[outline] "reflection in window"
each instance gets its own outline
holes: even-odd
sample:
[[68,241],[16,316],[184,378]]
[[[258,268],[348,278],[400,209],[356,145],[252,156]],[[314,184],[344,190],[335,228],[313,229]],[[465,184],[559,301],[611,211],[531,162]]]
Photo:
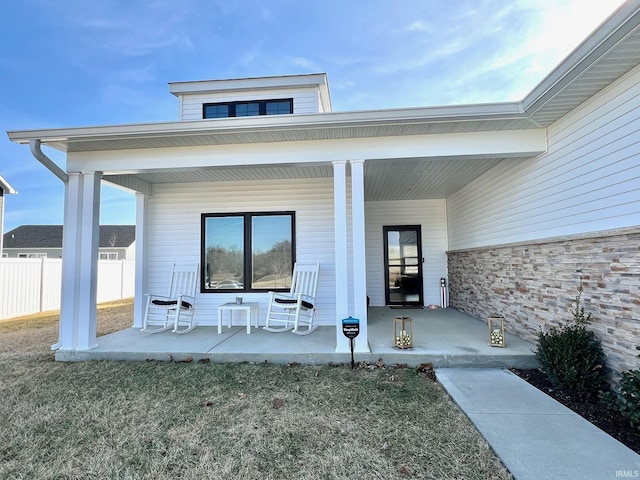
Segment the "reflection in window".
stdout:
[[274,213],[213,214],[202,214],[202,291],[239,290],[243,291],[260,290],[289,289],[295,253],[294,248],[294,213],[290,212]]
[[255,116],[259,115],[259,103],[240,103],[236,105],[236,117],[245,116]]
[[291,215],[261,215],[252,218],[252,233],[251,238],[253,251],[252,256],[252,289],[273,289],[290,287],[292,268],[292,260]]
[[252,101],[212,103],[203,104],[203,117],[204,119],[269,115],[293,114],[293,98],[288,99],[262,100]]
[[225,118],[229,117],[229,105],[225,104],[213,104],[209,105],[205,105],[204,110],[204,118]]
[[205,288],[212,289],[244,289],[244,216],[216,216],[205,219],[205,259],[203,263],[205,267]]
[[291,111],[292,103],[288,100],[283,101],[272,101],[266,103],[266,115],[273,115],[288,114],[292,113]]

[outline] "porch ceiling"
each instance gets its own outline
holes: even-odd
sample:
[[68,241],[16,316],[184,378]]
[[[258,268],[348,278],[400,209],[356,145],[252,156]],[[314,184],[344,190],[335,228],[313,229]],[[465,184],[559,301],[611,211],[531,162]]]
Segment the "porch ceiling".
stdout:
[[[378,159],[364,161],[365,201],[436,199],[446,198],[503,160],[498,158],[458,157],[446,158]],[[126,177],[135,177],[151,184],[239,181],[255,181],[315,178],[333,178],[333,169],[331,164],[317,164],[275,165],[258,165],[243,167],[223,167],[142,172],[134,175],[105,175],[105,180],[120,185],[127,185]]]

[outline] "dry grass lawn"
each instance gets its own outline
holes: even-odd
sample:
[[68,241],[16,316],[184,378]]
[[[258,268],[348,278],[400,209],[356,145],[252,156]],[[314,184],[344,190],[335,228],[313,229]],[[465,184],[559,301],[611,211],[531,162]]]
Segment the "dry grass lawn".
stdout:
[[[57,313],[0,322],[0,479],[394,479],[506,479],[511,477],[475,429],[440,387],[415,369],[380,368],[351,370],[348,366],[302,366],[298,365],[125,362],[56,363],[48,346],[57,341]],[[129,326],[132,318],[131,301],[100,306],[98,325],[99,335]]]

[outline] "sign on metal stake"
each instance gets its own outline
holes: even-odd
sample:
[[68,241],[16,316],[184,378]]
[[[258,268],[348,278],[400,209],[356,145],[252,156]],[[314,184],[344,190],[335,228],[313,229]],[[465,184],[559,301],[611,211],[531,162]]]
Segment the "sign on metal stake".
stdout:
[[343,334],[350,340],[351,362],[351,367],[353,370],[355,365],[354,358],[354,339],[358,336],[360,329],[360,320],[350,316],[347,318],[342,320],[342,326]]

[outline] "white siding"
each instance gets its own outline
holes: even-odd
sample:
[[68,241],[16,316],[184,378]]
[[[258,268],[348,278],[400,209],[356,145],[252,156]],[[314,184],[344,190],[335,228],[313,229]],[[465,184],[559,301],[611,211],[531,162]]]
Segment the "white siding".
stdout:
[[536,158],[523,161],[506,160],[449,198],[447,202],[449,220],[450,250],[538,239],[640,225],[640,69],[636,69],[618,82],[576,109],[548,129],[548,152]]
[[[156,185],[153,197],[149,199],[146,247],[145,251],[149,270],[147,292],[162,293],[168,288],[169,274],[172,263],[200,263],[201,227],[201,214],[273,211],[296,211],[296,254],[298,262],[321,262],[321,268],[318,290],[318,324],[335,325],[335,273],[334,246],[333,178],[318,179],[240,182],[224,182]],[[236,293],[197,293],[196,322],[203,325],[217,324],[217,305],[234,300]],[[243,293],[244,301],[260,301],[260,321],[263,325],[266,314],[267,293]]]
[[185,95],[181,97],[181,120],[197,120],[202,119],[203,111],[203,104],[208,103],[228,102],[235,101],[268,100],[274,99],[293,98],[293,102],[294,114],[314,113],[319,113],[319,99],[317,89],[302,88],[300,89],[281,89],[265,90],[254,92],[224,92],[208,93]]
[[365,203],[366,250],[367,274],[367,290],[372,306],[380,306],[385,304],[384,265],[384,249],[383,226],[400,225],[421,225],[422,247],[424,259],[423,269],[424,281],[424,298],[425,304],[440,304],[440,278],[447,278],[447,260],[446,253],[447,245],[446,212],[444,200],[417,200],[413,201],[378,201]]

